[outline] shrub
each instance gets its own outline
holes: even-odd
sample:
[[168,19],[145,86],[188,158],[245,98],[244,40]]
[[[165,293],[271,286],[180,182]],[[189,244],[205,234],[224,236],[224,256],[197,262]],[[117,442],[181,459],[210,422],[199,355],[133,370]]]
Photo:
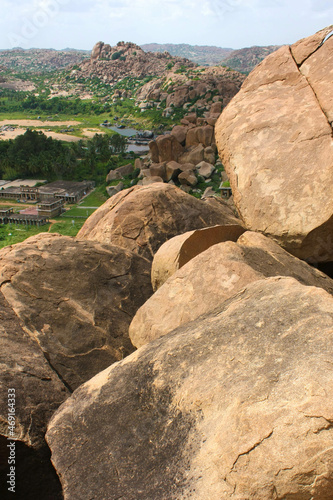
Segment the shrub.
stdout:
[[115,60],[120,58],[122,53],[118,51],[116,52],[114,52],[111,57],[112,60]]

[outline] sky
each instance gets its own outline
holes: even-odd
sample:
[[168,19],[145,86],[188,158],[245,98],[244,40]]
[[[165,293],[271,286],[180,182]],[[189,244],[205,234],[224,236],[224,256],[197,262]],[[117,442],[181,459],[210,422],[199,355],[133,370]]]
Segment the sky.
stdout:
[[114,45],[119,41],[130,41],[141,45],[147,43],[185,43],[193,45],[210,45],[236,49],[253,46],[290,44],[310,35],[323,28],[333,24],[333,0],[14,0],[0,0],[0,49],[8,49],[16,47],[31,48],[50,48],[59,49],[70,48],[90,50],[96,42],[101,41]]

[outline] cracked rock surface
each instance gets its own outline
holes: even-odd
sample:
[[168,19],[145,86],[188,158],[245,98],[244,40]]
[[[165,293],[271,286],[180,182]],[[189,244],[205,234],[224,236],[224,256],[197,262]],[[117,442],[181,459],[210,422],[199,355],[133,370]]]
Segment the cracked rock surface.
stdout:
[[215,225],[238,224],[239,220],[234,215],[227,203],[217,203],[199,200],[172,185],[158,182],[144,187],[137,186],[124,190],[112,197],[89,217],[77,235],[78,239],[98,241],[102,243],[118,245],[151,260],[158,249],[165,241],[179,234],[192,230]]
[[[62,499],[61,486],[49,459],[49,450],[44,439],[47,423],[56,409],[69,396],[69,392],[49,365],[35,340],[25,333],[19,320],[4,297],[0,294],[0,443],[0,473],[2,480],[0,484],[0,495],[2,499],[9,498],[8,485],[5,479],[9,471],[8,459],[9,455],[8,445],[15,439],[16,471],[16,492],[13,497],[32,500],[37,498]],[[15,412],[10,414],[15,416],[15,428],[12,434],[9,428],[9,417],[8,394],[15,395],[15,402],[11,400]]]
[[333,101],[332,79],[333,73],[333,43],[332,26],[290,46],[282,47],[259,64],[245,81],[240,91],[222,113],[215,127],[216,142],[221,159],[228,174],[234,197],[234,202],[247,228],[271,236],[289,251],[298,257],[316,262],[333,261],[333,199],[332,195],[333,175],[333,141],[332,137]]
[[237,242],[229,241],[216,244],[195,257],[174,273],[139,309],[133,319],[129,328],[129,335],[133,343],[137,348],[185,323],[196,320],[200,315],[210,312],[249,283],[271,276],[290,276],[307,285],[321,287],[333,295],[333,280],[308,264],[291,255],[270,239],[259,233],[247,231],[238,238]]
[[152,292],[150,280],[150,262],[131,252],[115,246],[105,246],[95,242],[79,241],[58,234],[42,233],[11,247],[6,247],[0,251],[0,276],[1,294],[12,308],[24,326],[24,330],[37,342],[50,366],[67,387],[72,390],[114,362],[120,360],[134,350],[128,335],[128,327],[137,309],[148,299]]
[[320,288],[304,286],[292,278],[275,277],[253,282],[212,312],[144,346],[122,361],[113,365],[77,389],[56,412],[50,422],[46,436],[52,451],[52,461],[61,478],[65,499],[81,499],[101,498],[133,500],[159,498],[165,500],[230,500],[276,500],[285,498],[327,500],[333,491],[333,297]]

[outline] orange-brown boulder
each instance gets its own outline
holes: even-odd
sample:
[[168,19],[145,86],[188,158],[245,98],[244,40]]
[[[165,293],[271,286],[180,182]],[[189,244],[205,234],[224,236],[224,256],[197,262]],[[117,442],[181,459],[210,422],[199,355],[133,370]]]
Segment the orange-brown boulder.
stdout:
[[192,259],[174,273],[164,283],[137,312],[130,325],[129,334],[134,346],[139,347],[153,340],[159,336],[165,335],[178,326],[197,319],[201,315],[212,311],[238,292],[249,283],[271,276],[290,276],[298,280],[303,284],[321,287],[333,295],[333,280],[308,264],[291,255],[268,238],[258,233],[246,232],[240,236],[237,242],[227,241],[213,245]]
[[171,276],[179,269],[192,259],[212,246],[223,241],[236,241],[245,230],[242,225],[216,226],[190,231],[172,238],[164,243],[155,254],[152,265],[151,275],[153,290],[155,291]]
[[223,111],[216,125],[216,141],[221,159],[229,177],[235,204],[247,228],[261,232],[272,237],[295,256],[314,262],[333,261],[333,199],[329,187],[333,185],[333,151],[332,142],[333,92],[331,73],[327,69],[333,67],[333,36],[329,37],[333,27],[329,27],[308,38],[289,46],[285,46],[270,55],[255,68],[244,83],[240,91]]
[[159,182],[146,187],[136,186],[122,191],[105,203],[89,217],[79,232],[77,238],[81,239],[97,241],[101,243],[112,244],[131,250],[151,260],[158,249],[164,242],[172,237],[190,230],[197,229],[214,225],[237,224],[237,220],[232,211],[226,204],[218,203],[213,205],[207,201],[199,200],[185,193],[180,189],[174,186]]

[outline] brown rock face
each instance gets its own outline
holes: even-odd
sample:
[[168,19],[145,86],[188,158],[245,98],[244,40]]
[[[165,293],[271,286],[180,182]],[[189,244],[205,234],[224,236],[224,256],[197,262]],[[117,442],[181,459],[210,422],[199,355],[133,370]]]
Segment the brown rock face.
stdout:
[[290,276],[305,284],[321,287],[333,294],[333,280],[310,266],[289,254],[272,241],[259,233],[246,232],[238,239],[237,243],[230,241],[219,243],[212,246],[192,259],[172,275],[138,311],[133,319],[128,332],[133,343],[137,348],[155,339],[157,335],[165,335],[180,325],[195,320],[201,315],[211,311],[251,282],[274,276]]
[[237,220],[226,204],[213,206],[206,202],[197,199],[174,186],[167,184],[157,183],[143,187],[137,186],[123,191],[109,200],[90,216],[78,234],[78,239],[92,240],[108,244],[112,243],[135,252],[151,260],[158,249],[164,242],[172,237],[190,230],[197,229],[218,224],[237,224]]
[[327,69],[333,65],[333,39],[329,38],[320,47],[319,45],[333,28],[329,28],[290,47],[285,46],[269,56],[249,75],[241,90],[222,113],[216,125],[216,140],[220,156],[228,174],[237,208],[247,227],[271,236],[295,256],[317,262],[333,260],[333,199],[329,187],[333,182],[332,112],[333,95],[330,73]]
[[155,255],[153,260],[151,273],[153,290],[155,291],[171,276],[179,269],[192,259],[212,246],[223,241],[236,241],[245,230],[239,225],[229,225],[227,226],[215,226],[188,232],[174,237],[164,243],[159,249]]
[[331,443],[333,439],[333,370],[333,298],[322,289],[304,286],[292,279],[278,277],[252,283],[212,313],[182,327],[142,348],[124,360],[110,367],[79,388],[59,409],[53,417],[48,428],[47,439],[52,451],[52,460],[62,480],[65,499],[118,498],[216,500],[267,500],[288,498],[326,500],[331,499],[333,488],[333,456]]
[[[16,460],[15,466],[16,472],[16,488],[13,497],[31,500],[39,498],[62,499],[61,486],[50,461],[48,448],[44,440],[47,423],[56,409],[70,394],[44,356],[37,342],[24,332],[22,325],[11,307],[0,293],[0,363],[1,367],[0,380],[0,472],[2,480],[0,484],[0,495],[2,499],[10,498],[7,481],[10,470],[9,460],[11,448]],[[15,424],[12,434],[9,426],[9,414],[15,417]],[[8,447],[15,440],[13,448]]]
[[179,163],[183,164],[190,163],[194,165],[196,165],[202,161],[204,160],[204,153],[205,149],[203,145],[201,144],[196,145],[198,146],[192,146],[184,153],[179,157]]
[[126,250],[112,246],[108,247],[91,242],[78,241],[55,234],[44,233],[13,246],[4,248],[0,253],[0,272],[1,292],[23,323],[30,336],[36,340],[52,366],[69,388],[73,389],[106,367],[133,351],[133,347],[128,336],[128,326],[136,311],[152,293],[150,281],[150,265],[148,261]]
[[186,137],[186,133],[187,129],[185,127],[178,125],[172,128],[171,134],[175,136],[177,140],[180,144],[184,145]]
[[[178,161],[179,156],[183,153],[184,149],[178,141],[174,135],[170,134],[170,135],[159,136],[156,140],[156,144],[158,153],[158,159],[157,163],[173,161]],[[151,149],[153,152],[154,157],[156,156],[155,149]]]

